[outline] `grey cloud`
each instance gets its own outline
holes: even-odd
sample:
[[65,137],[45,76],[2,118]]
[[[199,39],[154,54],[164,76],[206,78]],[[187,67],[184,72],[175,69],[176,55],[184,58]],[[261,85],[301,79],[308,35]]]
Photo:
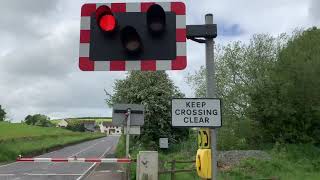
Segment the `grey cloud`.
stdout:
[[1,1],[0,12],[0,28],[2,32],[6,32],[12,34],[16,37],[20,37],[20,40],[25,39],[35,38],[39,36],[42,37],[46,35],[46,31],[42,31],[44,29],[40,27],[46,27],[52,20],[48,18],[56,9],[59,2],[58,0],[6,0],[5,2]]
[[44,15],[56,8],[56,6],[59,1],[57,0],[11,0],[4,1],[2,1],[0,9],[2,13],[3,12],[8,13],[8,15],[15,15],[13,16],[22,15]]
[[0,57],[1,63],[0,61],[1,67],[0,65],[1,74],[6,72],[9,77],[13,76],[25,78],[36,77],[40,78],[44,76],[58,78],[64,76],[69,73],[74,71],[71,66],[77,62],[78,46],[78,37],[77,28],[70,27],[63,25],[62,26],[64,30],[57,30],[45,38],[39,39],[34,40],[28,43],[28,42],[16,47],[4,56]]

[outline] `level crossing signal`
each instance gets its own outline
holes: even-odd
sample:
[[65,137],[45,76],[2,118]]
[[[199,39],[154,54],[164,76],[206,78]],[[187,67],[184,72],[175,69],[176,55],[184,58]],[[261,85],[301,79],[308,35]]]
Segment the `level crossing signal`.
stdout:
[[186,51],[186,11],[185,4],[181,2],[171,2],[151,3],[142,2],[138,3],[112,3],[84,4],[81,9],[81,28],[80,33],[79,66],[82,71],[129,71],[134,70],[145,71],[168,70],[181,70],[185,68],[187,64]]

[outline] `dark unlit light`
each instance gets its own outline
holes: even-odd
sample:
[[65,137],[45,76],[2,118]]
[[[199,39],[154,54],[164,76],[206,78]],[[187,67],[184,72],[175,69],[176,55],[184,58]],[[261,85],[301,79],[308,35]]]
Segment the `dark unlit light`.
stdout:
[[142,42],[140,37],[135,28],[134,28],[130,26],[127,26],[121,30],[121,39],[123,46],[128,53],[139,53],[142,49]]
[[163,33],[165,29],[166,23],[166,16],[165,12],[161,6],[157,4],[153,4],[155,5],[150,6],[147,12],[147,20],[148,28],[151,33],[155,35],[159,35]]

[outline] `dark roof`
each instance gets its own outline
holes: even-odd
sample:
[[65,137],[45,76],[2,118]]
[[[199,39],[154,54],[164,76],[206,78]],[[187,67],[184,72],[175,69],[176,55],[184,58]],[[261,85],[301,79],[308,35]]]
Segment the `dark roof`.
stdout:
[[102,122],[103,126],[118,126],[116,125],[115,125],[111,122],[103,122],[103,124]]

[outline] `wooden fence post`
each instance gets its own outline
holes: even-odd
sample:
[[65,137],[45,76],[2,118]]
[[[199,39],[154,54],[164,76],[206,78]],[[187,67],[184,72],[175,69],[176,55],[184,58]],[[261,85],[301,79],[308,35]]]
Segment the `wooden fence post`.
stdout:
[[175,172],[176,166],[175,168],[176,162],[174,159],[171,164],[171,180],[175,180]]

